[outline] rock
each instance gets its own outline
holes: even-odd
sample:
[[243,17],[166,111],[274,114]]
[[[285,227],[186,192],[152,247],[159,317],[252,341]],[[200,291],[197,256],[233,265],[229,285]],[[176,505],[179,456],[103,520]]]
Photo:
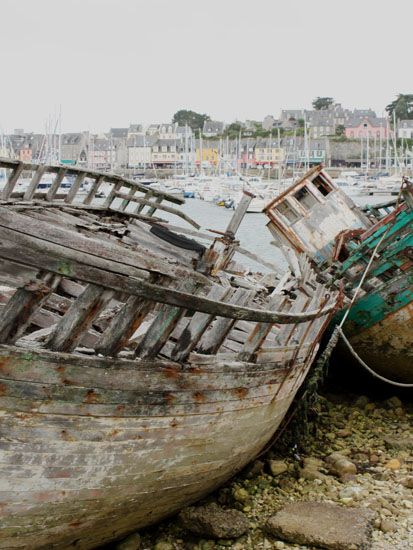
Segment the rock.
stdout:
[[273,545],[273,548],[277,550],[284,550],[286,547],[284,543],[280,541],[275,541]]
[[182,526],[197,536],[202,536],[217,539],[227,539],[236,538],[247,532],[249,525],[246,516],[240,511],[233,509],[224,509],[219,507],[215,502],[204,506],[192,507],[184,509],[179,515]]
[[165,541],[159,541],[155,544],[154,549],[155,550],[174,550],[174,547],[172,543]]
[[413,489],[413,476],[407,476],[407,477],[401,480],[401,484],[405,487],[408,488]]
[[413,450],[413,436],[408,437],[399,438],[391,437],[385,437],[384,440],[385,443],[387,448],[391,448],[399,450]]
[[357,468],[355,464],[346,457],[339,453],[333,453],[327,457],[326,461],[329,465],[329,472],[341,478],[345,476],[351,475],[355,475],[357,472]]
[[245,468],[245,476],[249,479],[256,477],[262,474],[264,470],[264,464],[261,460],[257,460]]
[[413,507],[413,502],[410,500],[402,500],[401,502],[402,506],[408,509],[412,509]]
[[280,460],[271,460],[268,462],[270,471],[273,476],[277,476],[282,474],[288,471],[288,466],[284,461]]
[[360,409],[364,409],[365,407],[369,402],[369,400],[367,396],[363,396],[363,395],[359,397],[358,398],[355,402],[354,405]]
[[384,403],[387,408],[392,409],[401,408],[402,406],[402,402],[397,396],[393,396],[385,401]]
[[250,498],[250,496],[247,490],[243,488],[237,487],[232,492],[234,499],[238,502],[242,503],[246,503]]
[[116,544],[116,550],[138,550],[141,546],[141,539],[139,533],[135,533],[130,535],[121,541]]
[[387,533],[392,532],[397,530],[397,525],[394,521],[387,518],[383,518],[380,523],[380,530],[385,533]]
[[386,464],[385,462],[384,467],[390,470],[396,470],[400,469],[401,465],[400,461],[398,459],[392,458],[394,459],[390,459]]
[[366,496],[366,492],[362,487],[356,486],[347,486],[339,492],[339,496],[341,500],[343,499],[347,499],[349,498],[353,500],[358,500],[364,496]]
[[341,438],[346,438],[351,436],[352,435],[352,431],[350,429],[346,428],[345,428],[337,431],[337,436]]
[[313,502],[296,502],[287,505],[268,520],[266,527],[268,532],[291,543],[313,546],[334,550],[348,550],[369,548],[374,512],[365,508],[345,508],[332,504]]

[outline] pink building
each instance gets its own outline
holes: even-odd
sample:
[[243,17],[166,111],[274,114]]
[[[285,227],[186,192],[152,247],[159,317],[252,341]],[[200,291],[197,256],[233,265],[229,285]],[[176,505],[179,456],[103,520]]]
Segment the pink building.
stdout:
[[364,117],[345,123],[345,136],[350,139],[364,139],[368,137],[374,139],[385,139],[387,136],[387,122],[385,118],[380,118]]

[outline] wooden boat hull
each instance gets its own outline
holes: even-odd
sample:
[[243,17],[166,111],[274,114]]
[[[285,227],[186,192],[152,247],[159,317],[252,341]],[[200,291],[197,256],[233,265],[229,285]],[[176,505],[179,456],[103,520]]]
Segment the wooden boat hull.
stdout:
[[356,351],[369,366],[378,373],[392,380],[408,383],[413,383],[413,273],[406,273],[403,275],[395,278],[388,283],[381,286],[377,290],[366,295],[357,301],[352,308],[344,327],[344,331]]
[[2,521],[0,548],[93,548],[157,521],[215,489],[247,464],[268,443],[284,416],[315,355],[296,357],[294,366],[287,369],[280,363],[247,364],[243,362],[219,364],[211,357],[211,364],[180,366],[175,363],[159,362],[138,365],[133,361],[117,361],[115,365],[107,359],[81,357],[47,352],[26,352],[10,346],[0,346],[0,426],[0,505]]

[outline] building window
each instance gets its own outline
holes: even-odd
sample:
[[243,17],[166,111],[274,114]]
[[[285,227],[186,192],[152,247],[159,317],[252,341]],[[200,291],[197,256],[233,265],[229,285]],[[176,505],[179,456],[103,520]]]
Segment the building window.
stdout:
[[300,215],[285,201],[280,203],[274,208],[280,213],[280,214],[290,222],[292,223],[300,219]]
[[309,209],[311,209],[314,205],[318,203],[317,199],[314,196],[308,189],[304,186],[295,193],[294,194],[295,199],[303,206]]
[[328,195],[332,190],[332,188],[325,178],[320,174],[319,175],[315,177],[312,181],[313,185],[315,185],[318,191],[324,196]]

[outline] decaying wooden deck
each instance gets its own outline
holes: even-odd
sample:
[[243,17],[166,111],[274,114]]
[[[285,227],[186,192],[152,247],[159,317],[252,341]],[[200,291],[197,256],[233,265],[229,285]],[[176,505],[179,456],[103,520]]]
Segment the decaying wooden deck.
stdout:
[[[245,196],[224,234],[203,246],[183,239],[184,229],[168,233],[167,225],[153,215],[160,210],[174,213],[196,227],[196,223],[165,203],[181,201],[124,179],[74,168],[25,166],[11,161],[0,161],[0,166],[11,169],[0,203],[1,304],[0,309],[0,548],[92,548],[155,521],[208,493],[248,463],[272,437],[313,361],[322,334],[337,305],[338,293],[327,294],[303,255],[285,276],[253,274],[233,260],[239,245],[234,236],[251,197]],[[55,180],[47,193],[39,194],[36,189],[46,171],[55,171]],[[23,195],[14,192],[19,176],[36,168]],[[60,193],[59,186],[67,172],[77,175],[68,193]],[[94,180],[82,203],[76,193],[87,176]],[[104,182],[113,185],[105,199],[96,202],[95,195]]]

